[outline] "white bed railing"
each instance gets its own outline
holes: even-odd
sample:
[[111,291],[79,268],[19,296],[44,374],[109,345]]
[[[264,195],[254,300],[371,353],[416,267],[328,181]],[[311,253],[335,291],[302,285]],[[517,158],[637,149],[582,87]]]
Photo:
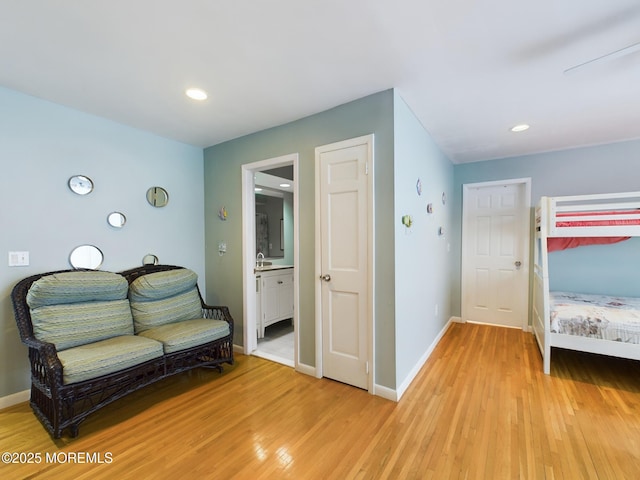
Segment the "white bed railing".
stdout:
[[[599,237],[636,236],[640,235],[640,192],[627,192],[623,193],[552,197],[541,197],[540,205],[536,210],[536,230],[546,229],[546,237]],[[604,220],[624,223],[616,225],[576,225],[562,226],[557,223],[595,222]]]

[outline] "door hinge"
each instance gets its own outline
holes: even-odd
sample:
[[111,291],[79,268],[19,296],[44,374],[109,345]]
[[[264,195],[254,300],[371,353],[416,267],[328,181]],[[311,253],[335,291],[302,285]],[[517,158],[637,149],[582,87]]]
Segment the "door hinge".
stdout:
[[365,363],[365,367],[366,373],[368,376],[369,372],[369,362],[367,361]]
[[365,175],[368,175],[369,173],[369,169],[368,162],[365,162]]

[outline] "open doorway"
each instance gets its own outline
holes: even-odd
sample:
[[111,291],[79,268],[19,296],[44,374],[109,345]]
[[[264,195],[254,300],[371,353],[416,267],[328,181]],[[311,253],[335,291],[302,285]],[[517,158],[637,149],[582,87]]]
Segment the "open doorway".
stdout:
[[298,284],[298,209],[297,202],[298,188],[297,184],[298,154],[291,154],[242,166],[243,182],[243,241],[244,299],[243,331],[244,353],[261,357],[294,367],[298,364],[297,314]]

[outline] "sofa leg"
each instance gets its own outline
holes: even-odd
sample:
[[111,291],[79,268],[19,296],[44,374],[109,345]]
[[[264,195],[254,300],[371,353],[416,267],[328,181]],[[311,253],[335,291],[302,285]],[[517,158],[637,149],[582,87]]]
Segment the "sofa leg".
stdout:
[[223,368],[222,365],[204,365],[201,367],[209,369],[216,369],[221,373],[223,372]]

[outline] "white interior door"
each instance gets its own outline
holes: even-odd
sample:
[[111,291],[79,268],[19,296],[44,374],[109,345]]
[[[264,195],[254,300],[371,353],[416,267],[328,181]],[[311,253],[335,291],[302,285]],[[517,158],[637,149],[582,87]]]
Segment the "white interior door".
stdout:
[[370,376],[369,362],[372,321],[369,244],[371,235],[370,220],[370,177],[369,173],[372,156],[372,137],[364,137],[364,142],[362,138],[316,148],[316,159],[319,178],[319,205],[320,265],[319,269],[322,348],[322,375],[355,386],[366,389],[370,388]]
[[463,320],[513,327],[525,328],[528,320],[528,303],[529,213],[530,205],[529,180],[525,179],[500,183],[464,185],[463,214],[463,261],[462,276],[463,304]]

